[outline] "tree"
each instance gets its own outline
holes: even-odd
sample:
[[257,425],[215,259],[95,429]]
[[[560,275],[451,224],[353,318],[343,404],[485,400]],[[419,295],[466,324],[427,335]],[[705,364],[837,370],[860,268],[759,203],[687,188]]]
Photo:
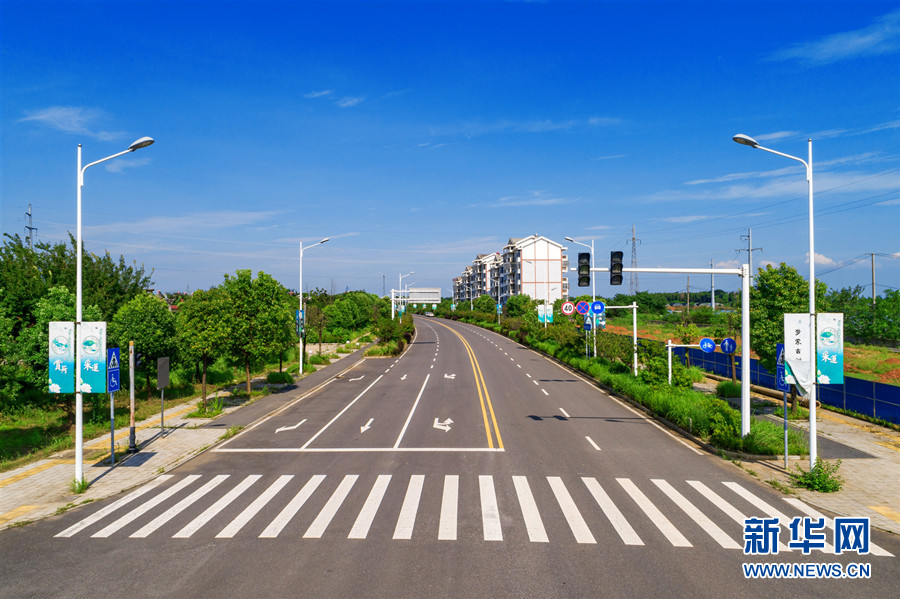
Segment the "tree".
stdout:
[[[14,320],[10,317],[7,306],[0,301],[0,410],[5,411],[14,405],[21,387],[21,381],[20,362],[15,354],[16,346],[13,335]],[[3,297],[3,289],[0,289],[0,297]]]
[[482,295],[475,299],[473,305],[475,312],[492,313],[496,311],[496,302],[490,295]]
[[113,343],[121,347],[127,347],[130,340],[135,342],[135,352],[143,354],[145,367],[147,399],[151,398],[151,375],[156,375],[157,359],[163,357],[173,357],[176,349],[176,326],[175,319],[164,300],[152,295],[144,293],[135,297],[120,307],[116,313],[109,328],[109,336]]
[[534,311],[534,303],[528,295],[520,294],[509,298],[504,306],[508,317],[522,317],[529,313]]
[[266,357],[282,350],[292,342],[294,329],[292,309],[287,290],[270,275],[260,271],[253,280],[251,270],[238,270],[234,276],[226,275],[222,288],[226,295],[229,315],[230,340],[228,344],[228,353],[232,361],[243,366],[245,371],[247,395],[251,392],[250,368],[260,364]]
[[189,359],[200,363],[202,368],[201,382],[202,386],[202,404],[205,409],[207,394],[207,369],[217,358],[225,353],[230,337],[230,332],[228,327],[227,304],[224,292],[218,288],[213,288],[208,291],[198,290],[186,301],[181,304],[177,319],[177,340],[180,354],[183,359]]

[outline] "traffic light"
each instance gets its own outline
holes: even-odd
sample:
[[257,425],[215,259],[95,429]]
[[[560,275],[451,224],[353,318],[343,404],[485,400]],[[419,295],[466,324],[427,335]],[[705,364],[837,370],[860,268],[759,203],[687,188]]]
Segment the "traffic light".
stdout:
[[623,282],[623,251],[611,251],[609,272],[610,274],[610,285],[621,285]]
[[591,265],[591,254],[587,252],[578,253],[578,287],[586,287],[591,285],[591,275],[590,271]]

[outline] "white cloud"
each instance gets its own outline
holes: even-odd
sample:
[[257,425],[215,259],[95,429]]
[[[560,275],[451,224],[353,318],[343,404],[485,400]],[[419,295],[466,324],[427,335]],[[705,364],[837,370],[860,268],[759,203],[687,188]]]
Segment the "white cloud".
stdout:
[[[815,264],[828,266],[837,264],[837,262],[819,253],[815,253]],[[807,264],[809,261],[809,252],[806,252],[805,255],[806,256],[805,261]]]
[[611,226],[607,225],[597,225],[595,226],[587,227],[588,230],[607,230],[611,228]]
[[107,115],[99,110],[73,106],[52,106],[47,108],[30,111],[26,111],[26,116],[20,119],[19,122],[36,122],[41,123],[51,128],[67,133],[88,136],[101,141],[111,141],[122,137],[123,133],[95,130],[93,124],[97,121],[107,119]]
[[139,167],[147,165],[152,161],[151,158],[146,157],[140,158],[128,158],[122,157],[105,163],[105,167],[108,172],[118,173],[124,171],[125,169]]
[[876,203],[875,205],[878,206],[891,206],[900,205],[900,199],[891,199],[893,200],[888,200],[881,202]]
[[776,132],[754,136],[757,141],[772,141],[781,139],[789,137],[794,137],[800,135],[800,133],[796,131],[780,131]]
[[758,268],[765,268],[769,266],[773,266],[771,267],[776,268],[780,265],[779,264],[773,261],[767,260],[760,260],[758,263]]
[[224,210],[178,216],[164,216],[148,218],[140,221],[111,223],[95,226],[85,227],[85,236],[107,234],[111,231],[118,233],[128,233],[152,235],[171,236],[181,233],[191,233],[202,230],[240,228],[266,223],[280,214],[278,211],[268,211],[248,212]]
[[660,220],[665,222],[676,223],[688,223],[695,222],[708,219],[711,215],[685,215],[687,216],[668,217],[660,218],[655,220]]
[[627,155],[625,154],[618,154],[614,155],[608,155],[597,157],[594,159],[599,161],[606,160],[617,159],[627,157]]
[[335,102],[336,105],[343,108],[355,106],[359,104],[366,99],[363,97],[343,97]]
[[333,90],[323,90],[319,91],[313,91],[309,92],[302,97],[306,98],[311,99],[323,97],[332,95],[334,93]]
[[533,191],[527,196],[507,196],[499,198],[496,203],[491,206],[494,207],[503,208],[517,206],[552,206],[573,203],[576,199],[547,196],[545,191],[542,190]]
[[800,43],[776,52],[771,57],[772,61],[797,60],[808,65],[823,65],[859,57],[877,56],[897,52],[900,48],[900,10],[896,10],[877,19],[873,24],[860,29],[829,35],[810,42]]

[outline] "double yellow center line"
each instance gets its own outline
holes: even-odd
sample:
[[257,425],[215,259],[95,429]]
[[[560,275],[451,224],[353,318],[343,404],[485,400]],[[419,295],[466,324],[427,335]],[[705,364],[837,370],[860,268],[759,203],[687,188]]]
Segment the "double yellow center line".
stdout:
[[[491,423],[493,426],[493,434],[496,439],[496,447],[500,449],[504,447],[500,434],[496,418],[480,367],[476,358],[473,350],[464,337],[458,332],[452,328],[442,323],[436,322],[438,324],[454,333],[462,342],[468,353],[472,367],[481,406],[487,441],[490,448],[495,448],[494,440],[492,436]],[[489,422],[488,413],[490,414],[490,420]]]

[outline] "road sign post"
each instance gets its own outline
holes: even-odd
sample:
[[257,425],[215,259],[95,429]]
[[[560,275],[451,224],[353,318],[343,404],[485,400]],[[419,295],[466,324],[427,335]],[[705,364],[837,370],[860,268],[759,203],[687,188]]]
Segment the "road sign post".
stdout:
[[157,387],[161,392],[161,435],[164,436],[164,390],[169,384],[169,357],[158,358],[158,366]]
[[107,348],[107,387],[110,397],[111,455],[110,460],[111,465],[115,465],[115,431],[114,408],[114,393],[120,389],[120,352],[119,348]]
[[787,405],[787,394],[789,387],[785,379],[785,345],[779,342],[776,346],[776,388],[782,391],[783,395],[783,425],[784,447],[784,465],[786,471],[788,467],[788,428]]
[[134,341],[129,341],[129,388],[130,410],[129,445],[128,453],[133,453],[137,452],[136,440],[135,417],[135,360]]

